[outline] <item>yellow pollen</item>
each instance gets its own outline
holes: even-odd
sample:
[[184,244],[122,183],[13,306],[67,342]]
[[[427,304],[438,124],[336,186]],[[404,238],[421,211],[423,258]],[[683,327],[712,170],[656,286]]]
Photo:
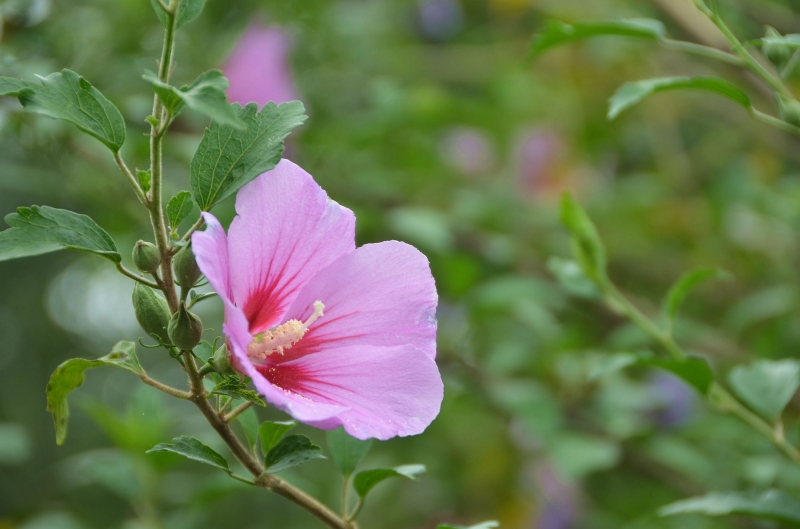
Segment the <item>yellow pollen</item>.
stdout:
[[313,303],[314,311],[312,315],[304,322],[294,319],[288,321],[270,330],[255,335],[253,342],[248,346],[247,351],[249,357],[256,359],[266,359],[270,354],[277,353],[283,355],[285,350],[290,348],[298,342],[305,334],[311,325],[318,319],[323,316],[324,304],[318,300]]

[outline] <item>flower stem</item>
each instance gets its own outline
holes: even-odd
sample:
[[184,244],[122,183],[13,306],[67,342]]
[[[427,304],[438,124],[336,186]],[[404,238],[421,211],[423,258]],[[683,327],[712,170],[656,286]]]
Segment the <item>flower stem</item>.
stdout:
[[[162,140],[164,131],[162,125],[166,118],[163,106],[159,98],[154,95],[153,115],[159,122],[151,125],[150,144],[151,168],[151,176],[152,180],[149,201],[149,210],[151,222],[154,232],[156,244],[162,257],[161,274],[165,296],[169,305],[171,312],[176,312],[179,304],[171,268],[172,254],[167,231],[162,204]],[[172,12],[168,11],[166,15],[167,21],[161,59],[159,66],[159,77],[161,81],[167,82],[170,74],[175,45],[176,17]]]
[[174,397],[185,400],[190,400],[191,396],[189,392],[179,390],[170,386],[164,384],[153,379],[144,373],[138,374],[138,377],[146,384]]

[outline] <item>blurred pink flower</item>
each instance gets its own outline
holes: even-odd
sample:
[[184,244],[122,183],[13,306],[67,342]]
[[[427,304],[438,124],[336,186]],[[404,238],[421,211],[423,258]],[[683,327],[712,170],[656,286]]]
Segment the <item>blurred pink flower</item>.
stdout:
[[226,305],[224,329],[236,369],[251,378],[257,390],[270,402],[302,422],[328,430],[342,425],[353,437],[385,439],[421,433],[438,414],[443,395],[442,380],[435,362],[437,293],[426,256],[411,246],[394,240],[355,248],[355,217],[351,211],[330,200],[309,174],[288,160],[282,160],[277,167],[240,189],[236,201],[237,215],[226,234],[214,215],[204,213],[208,229],[193,235],[192,242],[199,266]]
[[257,23],[251,23],[234,48],[222,69],[230,83],[227,93],[230,101],[239,103],[243,106],[250,102],[256,102],[261,107],[269,101],[281,103],[299,99],[296,89],[293,82],[288,61],[288,56],[291,46],[289,35],[280,27],[265,27]]
[[519,142],[516,151],[516,156],[518,167],[519,183],[525,192],[533,195],[550,187],[558,180],[559,174],[563,172],[562,165],[562,160],[564,156],[564,147],[563,142],[559,135],[549,131],[538,129],[534,129],[525,133]]
[[495,160],[494,150],[491,141],[484,132],[475,128],[463,126],[457,126],[449,130],[444,136],[440,145],[440,154],[444,162],[467,176],[478,176],[489,172],[493,167]]

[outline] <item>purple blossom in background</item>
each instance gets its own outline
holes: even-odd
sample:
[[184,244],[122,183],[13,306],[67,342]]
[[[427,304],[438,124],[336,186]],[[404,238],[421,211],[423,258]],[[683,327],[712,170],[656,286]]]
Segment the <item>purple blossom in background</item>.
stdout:
[[574,487],[560,479],[555,471],[549,466],[544,466],[537,471],[537,483],[542,492],[543,499],[546,503],[538,516],[534,528],[539,529],[569,529],[573,527],[577,519],[578,511],[578,496],[577,491]]
[[661,372],[657,372],[652,375],[649,380],[650,387],[658,407],[650,414],[656,424],[669,428],[680,426],[686,422],[691,415],[694,405],[694,398],[693,391],[689,386],[673,375]]
[[452,128],[445,134],[440,146],[440,151],[443,161],[463,174],[471,176],[476,176],[490,171],[495,161],[494,149],[487,135],[478,129],[460,126]]
[[463,28],[464,18],[463,10],[460,3],[456,0],[420,0],[418,4],[418,21],[421,33],[427,38],[436,41],[444,41],[454,37]]
[[247,29],[234,48],[222,69],[230,83],[227,93],[230,101],[239,103],[243,106],[250,102],[256,102],[261,107],[269,101],[281,103],[300,99],[293,82],[288,61],[288,56],[291,46],[289,35],[280,27],[266,27],[253,22]]
[[516,160],[520,187],[528,193],[534,195],[552,185],[559,171],[559,163],[563,155],[564,147],[563,142],[558,134],[546,130],[534,129],[522,135],[517,147],[515,156]]

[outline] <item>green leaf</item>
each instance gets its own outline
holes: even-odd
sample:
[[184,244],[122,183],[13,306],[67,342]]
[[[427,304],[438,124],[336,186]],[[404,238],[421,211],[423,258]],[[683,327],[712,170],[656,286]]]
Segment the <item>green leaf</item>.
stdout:
[[259,396],[255,391],[248,388],[246,383],[235,377],[228,376],[214,387],[210,393],[224,395],[234,398],[241,398],[262,406],[266,406],[264,399]]
[[672,516],[680,514],[704,514],[710,516],[745,515],[770,519],[800,527],[800,500],[780,490],[770,490],[759,494],[748,494],[735,492],[729,493],[713,493],[703,496],[678,501],[660,508],[658,512],[659,516]]
[[599,36],[620,36],[660,40],[664,39],[664,26],[660,21],[652,19],[631,19],[619,21],[588,21],[569,24],[558,21],[548,21],[547,27],[534,38],[530,52],[531,56],[537,56],[553,47],[587,38]]
[[603,357],[591,373],[589,377],[590,381],[599,377],[625,368],[632,365],[659,367],[671,372],[695,388],[703,394],[707,393],[710,386],[713,381],[713,371],[705,358],[689,355],[683,359],[663,358],[655,357],[649,350],[633,353],[619,353]]
[[167,214],[170,225],[173,231],[177,230],[180,223],[182,221],[190,214],[194,206],[190,191],[180,191],[177,195],[173,196],[169,201],[167,205]]
[[447,524],[441,524],[437,525],[437,529],[491,529],[496,528],[500,526],[499,522],[495,521],[487,521],[479,524],[474,525],[470,526],[466,526]]
[[409,479],[416,480],[418,475],[422,473],[426,470],[424,465],[415,464],[413,465],[405,465],[392,468],[384,468],[362,471],[356,474],[353,481],[354,488],[361,499],[363,501],[367,494],[379,483],[389,478],[396,477],[404,477]]
[[314,459],[321,458],[325,458],[319,446],[313,444],[309,438],[303,435],[291,435],[284,438],[268,451],[265,458],[266,473],[275,473],[300,465],[304,464]]
[[284,149],[283,141],[293,129],[302,124],[306,118],[303,105],[299,100],[279,105],[269,102],[259,113],[256,103],[251,103],[242,109],[238,104],[232,104],[245,127],[241,130],[213,121],[206,130],[200,145],[191,162],[191,182],[195,200],[204,212],[209,210],[260,174],[273,168],[279,162]]
[[23,89],[27,88],[32,89],[40,85],[36,83],[22,79],[6,77],[0,77],[0,96],[18,96],[18,93]]
[[748,406],[761,415],[771,421],[776,421],[800,385],[800,362],[792,359],[776,360],[759,360],[754,362],[749,366],[736,366],[729,375],[729,381],[737,395],[743,399]]
[[156,74],[146,69],[143,78],[154,86],[155,91],[170,114],[174,116],[180,113],[184,105],[196,111],[204,114],[221,124],[225,124],[237,129],[244,129],[244,124],[239,118],[235,107],[228,102],[225,91],[228,87],[228,81],[220,70],[211,70],[203,73],[190,85],[184,86],[179,89],[160,80]]
[[214,350],[212,345],[208,341],[202,340],[192,351],[194,355],[204,363],[208,363],[208,361],[212,358],[214,354]]
[[251,407],[246,410],[237,416],[237,418],[246,436],[251,451],[252,453],[258,441],[259,429],[258,418],[255,410]]
[[647,365],[652,365],[669,371],[694,387],[702,394],[707,393],[714,379],[713,372],[707,360],[701,357],[689,355],[683,359],[667,359],[653,358],[642,362]]
[[276,446],[286,433],[296,425],[296,421],[275,422],[267,421],[258,426],[258,433],[261,440],[262,449],[264,454],[268,454],[271,449]]
[[326,433],[327,444],[333,460],[344,476],[348,477],[352,474],[360,460],[364,457],[372,444],[372,440],[362,441],[351,436],[341,427],[334,430],[331,430]]
[[70,249],[95,253],[116,263],[122,261],[112,238],[88,216],[46,206],[33,206],[29,208],[18,208],[16,213],[6,215],[5,220],[11,228],[0,232],[0,261],[43,254],[63,249]]
[[649,353],[616,353],[609,355],[603,356],[591,370],[588,377],[589,380],[594,380],[608,374],[622,370],[632,365],[637,365],[641,363],[643,357],[653,356]]
[[161,452],[162,451],[175,453],[196,461],[210,465],[230,473],[229,467],[226,459],[209,447],[193,437],[185,436],[173,438],[172,443],[160,443],[145,453]]
[[0,92],[4,95],[16,95],[26,110],[71,123],[84,132],[93,136],[102,142],[114,152],[118,152],[124,142],[126,129],[124,120],[118,109],[86,80],[75,72],[65,69],[60,72],[51,74],[46,77],[40,77],[40,84],[11,78],[0,77]]
[[[199,15],[204,5],[205,0],[176,0],[178,3],[176,14],[177,18],[176,29],[191,21]],[[166,27],[168,22],[168,14],[161,6],[157,0],[151,0],[151,3],[161,23]],[[170,4],[170,0],[163,0],[166,4]]]
[[82,385],[84,378],[84,373],[87,369],[107,365],[116,366],[139,375],[144,373],[135,352],[135,346],[134,342],[121,341],[114,346],[111,353],[95,360],[89,360],[77,358],[68,360],[58,366],[51,376],[46,389],[47,401],[47,409],[53,416],[56,433],[56,441],[58,445],[62,445],[66,437],[69,412],[67,397],[72,391]]
[[728,274],[718,269],[713,269],[703,268],[690,271],[681,276],[677,282],[671,287],[664,300],[663,305],[663,312],[666,319],[668,329],[670,333],[679,308],[690,292],[700,284],[705,281],[712,279],[720,279],[727,278]]
[[571,232],[573,253],[584,274],[596,283],[601,286],[607,283],[606,268],[606,256],[604,247],[593,223],[581,206],[573,199],[569,193],[564,193],[562,197],[560,214],[562,223]]
[[751,111],[751,104],[749,96],[742,90],[728,81],[714,77],[666,77],[664,78],[657,78],[628,83],[619,88],[609,101],[610,105],[608,113],[608,119],[615,119],[620,113],[651,95],[657,93],[672,90],[695,90],[710,91],[731,99],[746,109]]
[[589,279],[583,272],[580,266],[574,260],[561,258],[552,256],[548,259],[547,264],[548,269],[555,275],[561,286],[571,294],[575,296],[590,299],[599,299],[603,296],[596,284]]
[[152,179],[151,170],[137,170],[137,179],[144,192],[148,192],[151,188]]

